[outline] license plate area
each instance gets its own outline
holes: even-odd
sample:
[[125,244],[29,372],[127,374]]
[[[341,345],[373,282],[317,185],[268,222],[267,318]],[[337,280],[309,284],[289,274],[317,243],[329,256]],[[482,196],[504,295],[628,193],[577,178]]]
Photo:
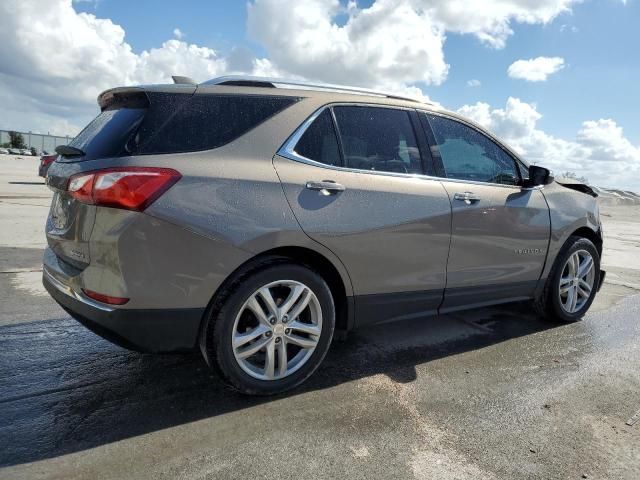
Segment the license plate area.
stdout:
[[51,215],[51,223],[56,230],[65,230],[69,225],[70,217],[70,213],[72,209],[72,205],[73,199],[62,193],[56,192],[52,200]]

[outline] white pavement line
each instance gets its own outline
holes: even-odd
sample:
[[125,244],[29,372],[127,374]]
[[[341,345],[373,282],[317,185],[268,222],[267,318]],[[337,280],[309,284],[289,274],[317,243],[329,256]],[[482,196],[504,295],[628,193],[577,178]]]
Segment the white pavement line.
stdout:
[[52,196],[52,194],[40,194],[36,195],[32,194],[28,194],[26,195],[22,194],[20,195],[0,195],[0,201],[3,201],[9,199],[50,199]]
[[13,274],[17,273],[34,272],[42,272],[42,268],[38,269],[19,268],[17,269],[2,271],[0,271],[0,274]]
[[51,205],[45,204],[32,204],[13,202],[8,202],[0,200],[0,203],[8,205],[12,205],[25,206],[34,207],[47,208]]

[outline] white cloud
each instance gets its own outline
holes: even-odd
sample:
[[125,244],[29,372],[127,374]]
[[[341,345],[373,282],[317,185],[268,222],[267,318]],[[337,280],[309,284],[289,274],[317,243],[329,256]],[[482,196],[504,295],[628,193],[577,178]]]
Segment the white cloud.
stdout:
[[577,0],[375,0],[369,7],[361,8],[352,0],[344,8],[338,0],[310,0],[303,2],[291,2],[287,0],[253,0],[248,5],[248,29],[251,36],[265,46],[274,65],[307,78],[334,83],[342,83],[381,87],[400,84],[409,85],[421,82],[437,86],[446,80],[449,68],[444,56],[443,46],[448,32],[474,35],[482,42],[496,48],[504,47],[507,39],[512,33],[511,23],[545,24],[569,9]]
[[569,31],[572,33],[576,33],[579,31],[578,27],[574,26],[571,26],[566,24],[562,24],[560,27],[559,31],[562,33],[562,32]]
[[591,150],[591,158],[599,161],[610,162],[629,162],[640,163],[640,148],[633,145],[624,135],[622,127],[618,126],[614,120],[610,119],[602,119],[595,121],[587,121],[583,123],[582,128],[578,133],[577,140],[583,145]]
[[248,7],[249,33],[264,44],[271,58],[257,58],[249,51],[233,50],[227,59],[212,49],[185,42],[183,32],[177,27],[170,38],[159,47],[136,53],[126,41],[124,29],[110,20],[74,11],[72,0],[4,0],[0,5],[3,27],[0,31],[0,96],[10,97],[0,105],[1,127],[6,127],[74,134],[96,111],[95,97],[103,90],[117,85],[168,82],[173,74],[190,76],[197,80],[204,80],[227,72],[299,77],[385,89],[426,98],[416,83],[439,84],[446,80],[448,69],[443,50],[447,32],[470,34],[491,46],[502,47],[511,32],[512,22],[546,23],[568,9],[577,0],[429,0],[376,0],[368,8],[360,8],[354,0],[344,6],[337,0],[310,0],[295,3],[283,0],[254,0]]
[[448,31],[474,35],[483,42],[495,48],[503,48],[509,36],[513,34],[511,23],[540,24],[547,24],[564,12],[569,12],[572,6],[581,0],[417,0],[413,3],[431,12],[435,20],[443,24]]
[[136,56],[136,62],[130,72],[132,83],[140,83],[145,84],[166,81],[173,74],[184,74],[197,79],[209,79],[217,76],[226,71],[226,60],[219,57],[215,51],[206,47],[201,47],[178,40],[172,39],[163,43],[161,47],[148,50]]
[[591,180],[595,185],[624,187],[639,190],[640,186],[638,179],[640,172],[640,146],[634,146],[624,135],[622,128],[610,119],[602,119],[595,121],[585,121],[573,140],[565,140],[546,133],[537,127],[537,123],[542,117],[535,105],[524,102],[517,98],[509,97],[504,108],[491,108],[488,104],[481,102],[461,107],[458,112],[474,120],[496,134],[527,160],[551,168],[557,173],[572,171]]
[[[113,86],[152,83],[171,83],[171,75],[187,75],[201,81],[215,77],[228,70],[227,61],[212,49],[187,43],[178,39],[167,40],[160,47],[136,53],[126,41],[124,29],[108,19],[99,19],[95,15],[75,12],[71,0],[3,0],[0,4],[0,16],[3,20],[3,26],[0,30],[0,63],[2,67],[0,75],[0,128],[8,128],[75,135],[97,112],[96,96],[102,91]],[[268,60],[251,57],[247,73],[275,71]],[[51,28],[57,24],[62,28]]]
[[546,81],[548,77],[564,68],[564,59],[560,57],[541,57],[533,59],[525,60],[518,60],[510,65],[507,72],[509,77],[516,79],[521,79],[532,82]]
[[[449,67],[444,60],[443,44],[445,39],[443,27],[435,24],[429,13],[419,11],[408,1],[378,0],[369,7],[361,9],[352,2],[344,10],[338,0],[313,0],[305,2],[291,2],[284,0],[258,0],[248,5],[248,32],[266,47],[274,64],[307,78],[333,83],[340,83],[380,87],[418,82],[438,85],[446,79]],[[334,19],[339,13],[347,16],[346,22],[341,26]]]
[[[183,32],[176,28],[172,38],[155,48],[136,53],[126,41],[124,29],[110,20],[74,11],[71,0],[3,0],[0,5],[3,27],[0,31],[0,118],[0,127],[73,135],[97,112],[96,97],[103,90],[119,85],[170,82],[171,74],[186,75],[200,81],[226,73],[249,73],[267,76],[293,76],[336,83],[357,84],[425,98],[417,82],[436,85],[445,82],[449,68],[444,57],[443,47],[448,32],[472,35],[493,48],[502,48],[511,33],[512,23],[548,23],[577,2],[573,0],[376,0],[370,7],[360,8],[354,0],[343,6],[336,0],[311,0],[295,3],[282,0],[254,0],[248,6],[248,26],[250,34],[270,52],[270,58],[257,58],[249,49],[235,48],[225,58],[213,49],[185,42]],[[532,161],[548,165],[558,171],[572,170],[605,184],[630,187],[639,173],[640,149],[626,139],[620,126],[610,119],[585,122],[574,140],[559,139],[537,128],[541,116],[535,106],[510,97],[504,108],[493,108],[483,102],[462,107],[460,111],[492,129]],[[477,85],[473,78],[468,85]]]
[[477,79],[470,79],[472,80],[468,80],[467,83],[466,83],[468,87],[477,87],[481,86],[481,81]]

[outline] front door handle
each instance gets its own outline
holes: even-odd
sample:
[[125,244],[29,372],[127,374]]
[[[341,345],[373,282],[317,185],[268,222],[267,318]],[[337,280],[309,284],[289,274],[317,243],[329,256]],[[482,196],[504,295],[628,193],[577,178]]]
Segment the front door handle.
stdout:
[[330,180],[325,180],[321,181],[308,181],[306,184],[306,189],[318,191],[323,195],[327,196],[341,192],[345,191],[345,187],[342,185]]
[[469,205],[475,202],[478,202],[482,199],[477,195],[476,195],[471,192],[466,192],[462,193],[455,193],[454,195],[454,199],[456,200],[463,201],[468,205]]

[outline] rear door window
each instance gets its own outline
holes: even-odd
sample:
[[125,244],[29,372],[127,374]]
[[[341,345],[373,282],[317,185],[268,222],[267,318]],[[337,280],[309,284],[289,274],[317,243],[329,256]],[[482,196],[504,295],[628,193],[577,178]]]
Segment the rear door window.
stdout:
[[299,155],[311,160],[329,165],[341,165],[341,161],[337,137],[329,109],[325,109],[313,122],[306,130],[296,145],[294,150]]
[[338,106],[333,108],[343,149],[345,167],[364,170],[400,173],[423,174],[421,158],[411,120],[408,111],[390,108],[350,106]]

